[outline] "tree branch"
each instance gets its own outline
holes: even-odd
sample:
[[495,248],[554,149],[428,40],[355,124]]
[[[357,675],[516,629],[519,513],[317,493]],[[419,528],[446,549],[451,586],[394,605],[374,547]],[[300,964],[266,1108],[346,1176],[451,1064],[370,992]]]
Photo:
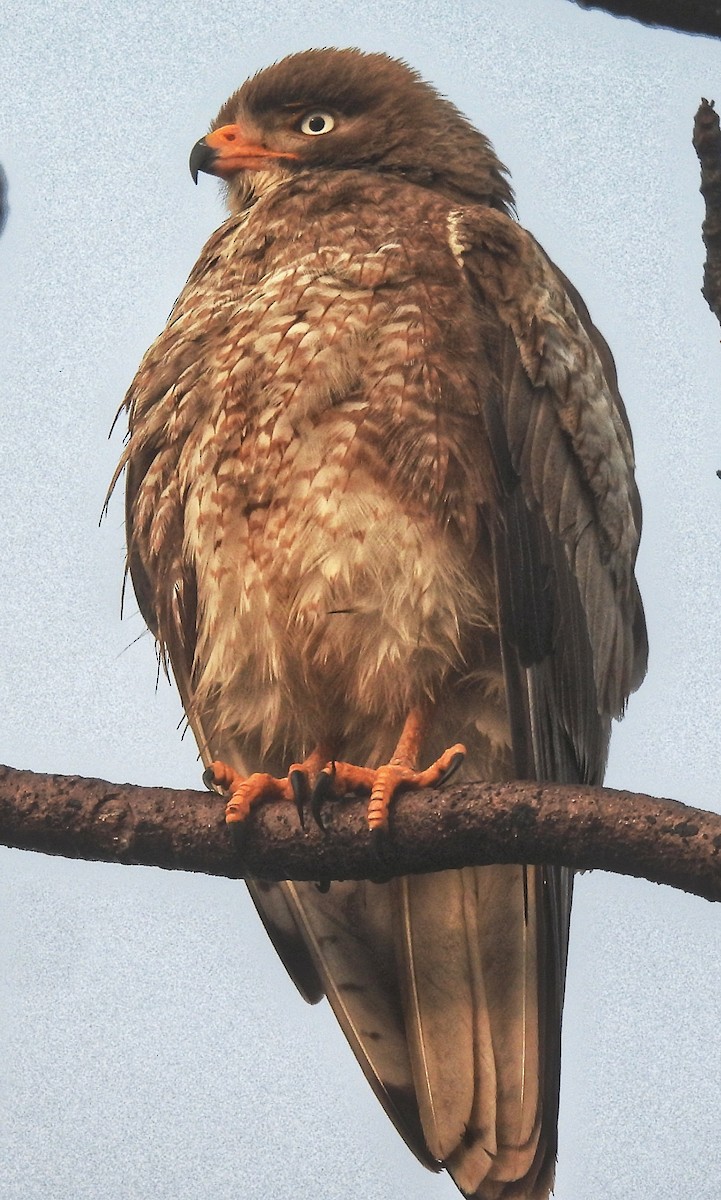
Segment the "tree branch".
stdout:
[[617,17],[629,18],[653,27],[669,28],[682,32],[721,37],[721,0],[571,0],[580,7],[586,9],[601,9]]
[[265,879],[365,879],[503,862],[565,865],[578,869],[601,869],[667,884],[711,900],[721,900],[721,816],[668,800],[596,787],[515,782],[503,784],[469,783],[443,791],[403,794],[392,807],[392,832],[381,871],[368,834],[363,800],[350,799],[326,806],[327,834],[309,818],[302,832],[293,806],[275,801],[257,807],[244,828],[241,860],[224,825],[224,799],[212,793],[113,784],[100,780],[36,774],[0,766],[0,843],[13,847],[76,858],[153,866],[238,878],[246,874]]
[[701,165],[701,184],[700,189],[706,203],[706,216],[702,226],[702,235],[707,254],[704,270],[704,281],[702,293],[717,320],[721,323],[721,129],[718,115],[712,103],[703,98],[694,120],[693,143]]

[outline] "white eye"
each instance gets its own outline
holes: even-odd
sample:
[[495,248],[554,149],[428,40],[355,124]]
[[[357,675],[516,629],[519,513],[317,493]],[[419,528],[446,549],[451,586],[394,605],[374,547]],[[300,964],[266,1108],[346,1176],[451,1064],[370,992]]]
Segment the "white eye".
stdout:
[[335,122],[334,118],[327,112],[318,111],[310,113],[304,117],[300,125],[300,130],[305,134],[313,136],[324,134],[329,132],[334,128]]

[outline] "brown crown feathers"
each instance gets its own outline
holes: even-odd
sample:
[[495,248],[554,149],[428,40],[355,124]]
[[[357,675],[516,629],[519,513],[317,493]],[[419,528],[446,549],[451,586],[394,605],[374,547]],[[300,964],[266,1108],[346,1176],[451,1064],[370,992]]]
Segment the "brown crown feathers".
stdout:
[[[406,64],[381,53],[366,54],[356,49],[313,49],[286,58],[254,75],[223,104],[210,130],[239,123],[253,139],[270,150],[290,152],[298,157],[275,165],[275,170],[336,169],[367,169],[398,174],[419,185],[430,188],[454,200],[478,202],[507,212],[513,205],[513,194],[505,172],[488,139],[470,124],[460,111]],[[300,129],[303,118],[314,111],[330,113],[334,127],[322,136],[310,137]],[[231,183],[228,201],[235,207]]]

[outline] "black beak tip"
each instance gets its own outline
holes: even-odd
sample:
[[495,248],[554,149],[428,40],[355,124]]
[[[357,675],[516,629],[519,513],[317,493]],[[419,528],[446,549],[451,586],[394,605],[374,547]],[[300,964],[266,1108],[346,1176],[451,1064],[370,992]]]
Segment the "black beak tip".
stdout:
[[218,153],[202,138],[194,145],[189,158],[189,169],[193,182],[197,184],[198,173],[209,171]]

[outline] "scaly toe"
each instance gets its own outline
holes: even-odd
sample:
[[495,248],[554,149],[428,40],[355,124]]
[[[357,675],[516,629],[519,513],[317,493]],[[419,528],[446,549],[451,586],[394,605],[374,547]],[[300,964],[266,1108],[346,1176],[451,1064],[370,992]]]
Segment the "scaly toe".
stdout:
[[266,773],[254,773],[246,779],[236,775],[230,789],[230,795],[226,808],[226,823],[230,824],[245,821],[252,808],[261,801],[280,800],[293,801],[294,797],[291,783],[288,778],[280,779]]
[[243,779],[231,766],[219,760],[211,762],[204,771],[202,777],[203,783],[209,790],[214,791],[219,788],[224,791],[230,791]]
[[376,839],[376,848],[380,853],[381,838],[387,834],[389,808],[396,795],[405,788],[412,787],[416,775],[409,767],[398,764],[385,764],[376,771],[367,812],[368,825],[372,835],[378,835]]

